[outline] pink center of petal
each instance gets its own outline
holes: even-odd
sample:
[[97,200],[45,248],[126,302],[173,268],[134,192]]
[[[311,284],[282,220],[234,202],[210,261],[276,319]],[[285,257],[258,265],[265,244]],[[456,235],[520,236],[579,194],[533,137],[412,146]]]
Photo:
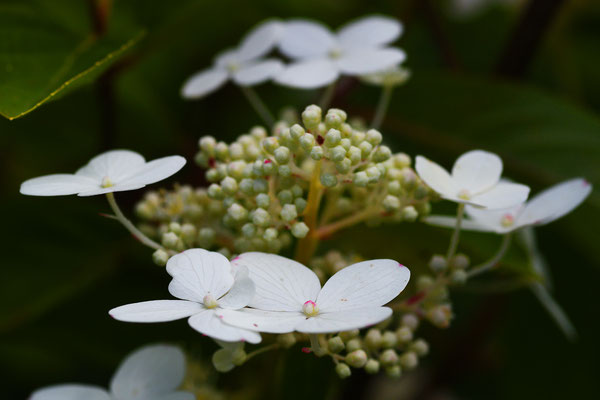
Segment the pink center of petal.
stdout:
[[302,308],[302,311],[306,316],[311,317],[315,316],[318,314],[319,310],[315,302],[310,300],[305,302]]
[[506,228],[511,227],[513,224],[514,226],[514,216],[510,214],[506,214],[502,216],[501,221],[501,225]]

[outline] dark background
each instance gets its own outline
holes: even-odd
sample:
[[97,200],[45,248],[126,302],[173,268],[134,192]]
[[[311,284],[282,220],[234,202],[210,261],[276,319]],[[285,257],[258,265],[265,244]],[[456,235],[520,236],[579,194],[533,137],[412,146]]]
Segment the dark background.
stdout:
[[[393,150],[426,155],[448,166],[461,153],[475,147],[495,151],[504,158],[506,175],[530,185],[534,192],[570,177],[583,176],[600,185],[600,3],[592,1],[537,0],[506,7],[501,0],[468,15],[459,15],[444,1],[276,0],[234,1],[115,1],[108,15],[101,14],[107,1],[48,0],[0,1],[0,112],[10,118],[29,110],[60,86],[131,40],[137,43],[58,91],[52,100],[12,121],[0,117],[0,179],[1,183],[0,366],[3,399],[24,399],[35,388],[59,382],[85,382],[105,386],[119,361],[137,346],[159,340],[183,344],[193,356],[208,358],[216,345],[188,328],[184,322],[148,326],[115,322],[106,315],[110,308],[130,302],[167,297],[168,274],[151,264],[150,251],[134,242],[116,222],[97,215],[109,209],[103,198],[40,198],[19,196],[18,185],[27,178],[49,173],[74,171],[106,148],[130,148],[151,159],[177,153],[192,161],[198,137],[207,133],[228,141],[260,122],[233,84],[204,100],[188,102],[178,97],[181,84],[190,74],[209,65],[214,54],[236,43],[251,26],[270,16],[315,18],[333,27],[371,12],[397,16],[406,26],[398,45],[405,49],[413,76],[407,85],[396,90],[382,133]],[[585,204],[569,216],[536,232],[554,278],[555,297],[571,318],[580,335],[575,343],[568,342],[526,286],[533,280],[530,268],[517,254],[507,260],[502,271],[453,293],[456,317],[450,329],[441,331],[426,327],[421,332],[431,343],[432,354],[424,360],[422,368],[397,382],[358,375],[340,385],[329,360],[312,359],[295,348],[283,354],[261,356],[227,376],[206,375],[206,381],[219,387],[248,394],[243,382],[286,361],[288,367],[275,382],[264,382],[264,397],[321,398],[351,397],[444,399],[465,398],[512,399],[593,397],[597,392],[600,326],[598,309],[600,193],[596,189]],[[449,232],[417,225],[350,230],[323,246],[359,250],[367,257],[394,257],[418,271],[433,253],[443,251]],[[355,116],[372,117],[379,90],[344,80],[333,103]],[[286,89],[269,84],[256,88],[273,110],[289,105],[301,108],[317,100],[320,92]],[[492,252],[500,239],[490,235],[466,235],[462,248],[477,260]],[[201,185],[203,172],[191,162],[165,186],[176,180]],[[117,195],[128,215],[144,191]]]

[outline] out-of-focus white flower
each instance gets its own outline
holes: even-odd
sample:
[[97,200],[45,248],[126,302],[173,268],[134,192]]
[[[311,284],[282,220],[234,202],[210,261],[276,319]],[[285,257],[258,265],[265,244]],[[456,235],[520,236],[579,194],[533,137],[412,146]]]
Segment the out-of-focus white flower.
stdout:
[[406,82],[410,77],[410,72],[407,68],[397,65],[382,71],[377,72],[361,76],[361,80],[366,83],[377,86],[392,87],[400,85]]
[[420,177],[429,187],[448,200],[490,209],[500,209],[510,207],[522,203],[526,200],[530,190],[527,186],[500,180],[503,167],[501,159],[495,154],[480,150],[474,150],[461,155],[454,164],[451,174],[437,164],[422,156],[416,156],[416,170]]
[[227,342],[246,341],[257,344],[262,340],[258,333],[226,325],[216,314],[225,309],[237,310],[248,305],[254,295],[254,285],[248,276],[248,271],[243,268],[238,268],[234,277],[229,260],[219,253],[198,249],[189,249],[170,258],[166,267],[167,271],[173,278],[168,288],[170,293],[181,300],[158,300],[129,304],[112,309],[108,313],[115,319],[128,322],[165,322],[189,317],[188,322],[192,328],[215,339]]
[[[526,203],[517,205],[506,209],[496,210],[484,210],[469,206],[465,207],[465,211],[470,218],[462,221],[462,228],[468,230],[491,232],[502,234],[514,231],[527,226],[534,226],[547,224],[569,213],[582,203],[591,192],[593,186],[583,179],[577,178],[553,186],[538,194]],[[452,217],[440,216],[429,216],[424,220],[429,224],[448,227],[455,227],[456,219]]]
[[242,254],[232,261],[233,268],[248,268],[250,277],[255,283],[256,293],[248,308],[239,311],[221,310],[217,312],[226,323],[243,328],[261,332],[284,333],[295,331],[307,333],[329,333],[361,328],[381,322],[392,314],[392,309],[382,306],[395,298],[406,286],[410,277],[410,270],[394,260],[370,260],[351,265],[341,270],[331,277],[322,288],[318,278],[312,270],[299,263],[281,256],[266,253],[253,252]]
[[90,196],[122,191],[134,190],[167,178],[180,170],[185,165],[186,161],[182,156],[170,156],[146,162],[143,156],[135,152],[127,150],[113,150],[101,154],[93,158],[88,164],[81,168],[74,174],[55,174],[38,177],[25,181],[20,188],[21,194],[39,196],[55,196],[77,194],[81,196]]
[[216,90],[230,79],[240,86],[253,86],[264,82],[272,78],[283,69],[283,63],[276,59],[261,59],[270,52],[279,39],[283,26],[281,22],[270,20],[260,24],[248,33],[237,48],[224,51],[215,58],[214,64],[211,68],[200,71],[189,78],[184,84],[181,91],[182,96],[186,98],[200,98]]
[[182,383],[185,376],[185,356],[178,347],[166,345],[151,345],[139,349],[128,356],[121,364],[111,381],[109,390],[90,385],[76,384],[66,384],[52,386],[40,389],[34,392],[29,400],[192,400],[196,397],[191,393],[177,390]]
[[289,66],[275,78],[276,82],[288,86],[302,88],[317,88],[328,84],[336,80],[340,74],[355,75],[362,75],[380,71],[405,61],[406,55],[401,49],[385,46],[397,39],[402,31],[402,25],[398,21],[391,18],[378,16],[370,16],[347,24],[334,34],[325,26],[316,22],[305,20],[294,20],[287,22],[279,46],[282,53],[297,61]]

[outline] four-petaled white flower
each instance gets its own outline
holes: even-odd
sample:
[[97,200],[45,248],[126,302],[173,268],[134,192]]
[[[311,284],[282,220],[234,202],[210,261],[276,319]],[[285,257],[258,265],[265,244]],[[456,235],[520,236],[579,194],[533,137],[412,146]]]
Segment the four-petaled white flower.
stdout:
[[61,384],[40,389],[34,392],[29,400],[194,400],[195,396],[191,393],[177,390],[181,385],[185,376],[185,356],[178,347],[166,345],[150,345],[137,350],[128,356],[122,363],[113,377],[108,391],[97,386],[80,384]]
[[218,313],[226,323],[243,328],[262,332],[277,333],[286,333],[294,331],[309,333],[329,333],[361,328],[381,322],[392,314],[392,309],[382,306],[395,298],[406,286],[410,277],[410,270],[394,260],[373,260],[356,263],[341,270],[331,277],[322,288],[318,278],[312,270],[299,263],[281,256],[257,252],[251,252],[242,254],[231,262],[234,268],[246,268],[255,284],[256,293],[248,308],[238,311],[221,309]]
[[288,86],[302,88],[316,88],[334,82],[340,74],[355,75],[361,75],[381,71],[403,62],[407,56],[401,49],[385,46],[397,39],[401,33],[402,25],[397,21],[388,17],[372,16],[347,24],[334,34],[326,27],[316,22],[304,20],[293,20],[286,23],[284,32],[278,46],[282,53],[297,61],[289,66],[281,73],[275,77],[275,82]]
[[[517,205],[506,209],[496,210],[484,210],[469,206],[464,209],[470,219],[463,220],[462,228],[468,230],[492,232],[503,234],[528,226],[544,225],[564,216],[580,205],[591,192],[592,186],[586,180],[579,178],[563,182],[545,190],[534,197],[526,203]],[[425,221],[433,225],[448,227],[455,227],[456,219],[452,217],[440,216],[428,216]]]
[[247,270],[243,268],[237,269],[234,277],[230,261],[221,254],[200,249],[189,249],[170,258],[166,267],[167,271],[173,278],[168,287],[170,294],[182,300],[158,300],[129,304],[112,309],[108,313],[115,319],[128,322],[165,322],[189,317],[188,322],[191,327],[200,332],[215,339],[228,342],[245,341],[258,344],[261,340],[260,334],[223,323],[216,313],[226,309],[237,310],[249,304],[255,293],[253,281],[249,279]]
[[135,190],[167,178],[180,170],[185,165],[186,161],[182,156],[170,156],[146,162],[143,156],[135,152],[127,150],[113,150],[101,154],[93,158],[88,164],[81,168],[74,174],[53,174],[30,179],[21,184],[20,190],[21,194],[39,196],[55,196],[77,194],[81,196],[89,196],[121,191]]
[[268,21],[261,24],[248,33],[237,48],[225,51],[216,57],[214,65],[210,68],[199,72],[190,77],[184,84],[181,91],[183,98],[200,98],[214,91],[223,85],[228,79],[232,79],[235,83],[241,86],[253,86],[271,79],[283,69],[283,63],[276,59],[260,59],[273,49],[279,38],[282,30],[282,23],[277,21]]
[[480,150],[474,150],[461,155],[456,161],[450,174],[442,167],[422,156],[417,156],[415,168],[421,179],[432,189],[444,198],[455,202],[473,205],[479,207],[491,209],[498,209],[510,207],[524,202],[527,198],[530,190],[527,186],[500,180],[503,167],[501,159],[495,154]]

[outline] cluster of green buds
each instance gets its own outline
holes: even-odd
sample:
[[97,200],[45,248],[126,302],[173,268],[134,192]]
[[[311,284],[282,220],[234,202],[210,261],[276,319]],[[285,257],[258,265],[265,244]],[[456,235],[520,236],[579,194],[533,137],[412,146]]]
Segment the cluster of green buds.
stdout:
[[[206,169],[206,178],[210,183],[207,189],[193,189],[188,186],[177,187],[172,191],[150,192],[137,207],[137,213],[145,222],[145,232],[154,237],[158,237],[166,250],[180,251],[195,246],[220,251],[227,255],[249,251],[264,251],[277,253],[291,244],[293,238],[305,238],[311,229],[305,220],[310,188],[317,186],[321,192],[318,201],[322,201],[321,221],[325,227],[321,232],[324,237],[347,225],[336,226],[335,221],[360,213],[354,222],[413,221],[430,211],[429,198],[431,194],[411,167],[411,158],[403,153],[393,154],[389,147],[382,144],[382,134],[376,130],[366,130],[348,123],[346,112],[330,108],[323,119],[321,108],[311,104],[302,112],[302,124],[282,121],[275,125],[271,135],[262,127],[255,127],[229,145],[210,136],[200,138],[196,162]],[[159,249],[153,258],[160,264],[167,260],[167,252]]]
[[327,348],[330,353],[342,356],[333,358],[337,361],[335,370],[342,379],[351,376],[351,368],[363,369],[370,374],[375,374],[383,370],[387,376],[396,378],[401,376],[402,372],[414,369],[419,364],[419,358],[425,356],[429,350],[428,343],[422,339],[414,337],[414,333],[419,324],[419,318],[413,314],[404,314],[396,329],[391,328],[390,321],[382,323],[379,327],[372,328],[362,334],[358,330],[342,332],[338,335],[330,337],[327,342]]

